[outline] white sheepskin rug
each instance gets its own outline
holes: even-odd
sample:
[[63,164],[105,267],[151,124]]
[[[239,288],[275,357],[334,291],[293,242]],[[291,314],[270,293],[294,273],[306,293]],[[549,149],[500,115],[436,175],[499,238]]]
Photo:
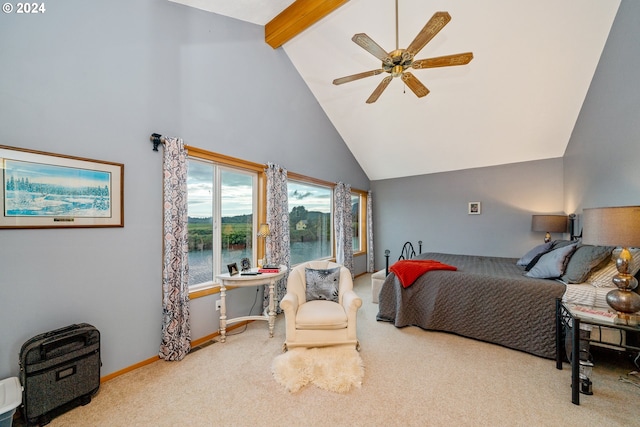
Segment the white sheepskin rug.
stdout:
[[364,374],[363,362],[358,352],[353,347],[335,346],[331,347],[311,348],[294,348],[276,357],[272,364],[272,373],[276,381],[282,385],[290,392],[295,392],[310,383],[322,389],[338,393],[346,393],[353,387],[360,387]]

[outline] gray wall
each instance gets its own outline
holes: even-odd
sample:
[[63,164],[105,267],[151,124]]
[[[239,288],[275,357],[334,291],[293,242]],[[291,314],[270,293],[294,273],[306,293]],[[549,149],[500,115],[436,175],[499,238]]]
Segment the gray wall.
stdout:
[[[369,190],[369,181],[282,50],[274,50],[264,42],[264,28],[160,0],[103,0],[97,1],[70,0],[48,4],[44,15],[25,16],[2,14],[0,18],[0,144],[116,162],[125,163],[125,228],[105,229],[0,230],[0,378],[17,375],[20,345],[34,334],[73,323],[88,322],[98,327],[102,334],[103,376],[157,355],[161,325],[161,153],[153,152],[148,137],[153,132],[184,138],[187,144],[260,163],[275,162],[295,172],[330,181],[344,181],[361,190]],[[215,331],[219,325],[212,314],[213,298],[202,299],[193,304],[195,338]],[[240,291],[229,309],[243,312],[253,304],[255,290]]]
[[[544,238],[543,234],[531,232],[531,215],[537,213],[561,213],[563,209],[563,172],[562,159],[553,159],[393,179],[372,181],[375,261],[376,269],[384,268],[384,249],[391,250],[390,263],[396,261],[405,241],[411,241],[417,253],[419,240],[423,241],[423,252],[432,251],[476,255],[518,257]],[[481,215],[468,215],[468,202],[481,201]]]
[[580,213],[583,208],[610,206],[640,205],[640,82],[639,78],[640,62],[640,44],[638,40],[638,29],[640,25],[640,2],[633,0],[623,0],[619,9],[595,75],[575,127],[564,157],[565,165],[565,176],[566,210]]

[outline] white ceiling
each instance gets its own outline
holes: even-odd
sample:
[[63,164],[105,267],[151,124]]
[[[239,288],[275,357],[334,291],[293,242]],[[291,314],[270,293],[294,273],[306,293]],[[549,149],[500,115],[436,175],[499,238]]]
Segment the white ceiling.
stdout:
[[[399,0],[399,47],[405,49],[436,11],[448,11],[453,19],[415,56],[420,59],[471,51],[475,58],[469,65],[411,71],[431,92],[419,99],[398,79],[394,79],[374,105],[364,103],[385,75],[370,77],[338,86],[331,84],[335,78],[381,68],[380,61],[350,40],[354,34],[364,32],[388,52],[396,48],[395,0],[351,0],[285,44],[283,48],[370,179],[375,180],[559,157],[563,155],[621,0],[543,0],[529,1],[499,0]],[[170,0],[257,24],[264,25],[290,4],[292,0]]]

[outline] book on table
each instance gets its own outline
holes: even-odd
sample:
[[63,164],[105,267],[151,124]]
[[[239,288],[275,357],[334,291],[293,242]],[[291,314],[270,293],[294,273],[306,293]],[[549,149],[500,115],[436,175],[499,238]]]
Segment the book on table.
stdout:
[[281,269],[277,268],[267,268],[263,267],[258,270],[258,272],[263,273],[279,273]]
[[579,318],[596,320],[613,324],[615,323],[618,316],[616,312],[609,311],[608,309],[578,305],[570,305],[569,308],[572,313]]
[[260,272],[263,273],[279,273],[280,271],[280,266],[276,264],[266,264],[257,270]]

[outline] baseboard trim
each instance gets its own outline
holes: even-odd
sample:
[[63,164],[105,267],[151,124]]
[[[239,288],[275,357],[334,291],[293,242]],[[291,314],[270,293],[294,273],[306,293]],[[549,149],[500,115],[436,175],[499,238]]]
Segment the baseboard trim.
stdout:
[[[104,376],[100,378],[100,383],[104,383],[117,377],[160,360],[160,356],[155,356],[148,359],[142,361],[118,371],[109,374]],[[198,339],[191,342],[191,348],[196,347],[206,342],[211,340],[220,335],[218,331],[214,333]],[[240,327],[242,327],[248,324],[253,321],[243,321],[233,325],[227,328],[227,331],[231,331]]]

